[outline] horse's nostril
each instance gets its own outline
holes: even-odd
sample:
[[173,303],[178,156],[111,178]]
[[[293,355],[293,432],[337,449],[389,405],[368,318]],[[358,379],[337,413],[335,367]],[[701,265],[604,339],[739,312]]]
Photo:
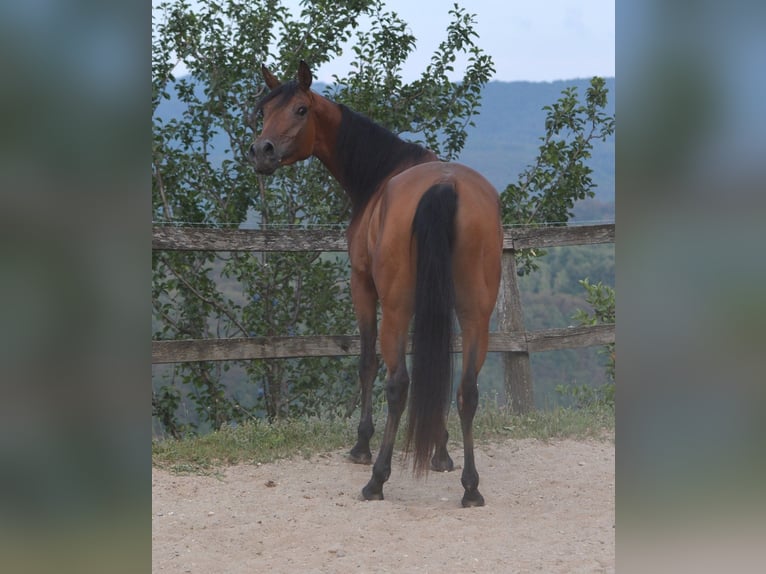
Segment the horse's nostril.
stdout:
[[276,150],[272,142],[268,140],[256,140],[249,148],[248,152],[250,158],[254,160],[259,157],[262,160],[267,159],[271,159],[276,155]]

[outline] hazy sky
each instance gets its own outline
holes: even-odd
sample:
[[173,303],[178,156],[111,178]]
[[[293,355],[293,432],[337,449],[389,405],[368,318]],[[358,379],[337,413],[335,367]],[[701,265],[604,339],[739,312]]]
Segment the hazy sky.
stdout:
[[[495,80],[508,81],[522,80],[535,81],[549,81],[582,77],[615,76],[614,0],[458,0],[458,3],[476,16],[476,31],[480,34],[478,45],[492,57],[496,68]],[[405,64],[402,75],[406,82],[416,79],[430,60],[434,50],[444,38],[453,0],[385,0],[386,8],[395,12],[409,24],[411,32],[417,39],[417,49]],[[348,72],[352,53],[347,49],[343,56],[312,71],[318,80],[329,83],[333,74],[344,75]],[[284,0],[284,4],[295,7],[295,12],[299,12],[299,0]],[[460,70],[459,62],[455,69]]]
[[[494,79],[504,81],[524,80],[545,81],[583,77],[615,75],[614,0],[464,0],[457,2],[476,16],[476,30],[479,34],[478,45],[493,58],[496,70]],[[405,82],[417,78],[427,64],[434,50],[445,37],[445,31],[450,19],[448,11],[453,4],[452,0],[386,0],[386,6],[406,21],[417,40],[417,51],[410,57],[403,70]],[[321,81],[329,81],[331,74],[337,70],[348,70],[349,55],[345,54],[340,60],[321,67],[314,72]]]

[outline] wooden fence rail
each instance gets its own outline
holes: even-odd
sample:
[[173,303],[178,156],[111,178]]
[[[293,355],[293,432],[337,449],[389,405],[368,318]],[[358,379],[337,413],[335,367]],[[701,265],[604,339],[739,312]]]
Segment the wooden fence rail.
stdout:
[[[347,250],[345,232],[339,229],[297,229],[263,230],[153,226],[152,246],[153,250],[286,252],[307,251],[342,252]],[[614,243],[615,224],[600,224],[582,226],[518,228],[505,228],[504,233],[504,250],[518,250],[528,248],[545,248],[561,246]]]
[[[322,336],[269,337],[214,339],[166,340],[152,342],[152,362],[156,364],[182,362],[239,360],[360,355],[360,337],[355,335],[328,335]],[[613,324],[604,325],[571,327],[541,330],[529,332],[490,333],[488,352],[537,352],[608,344],[613,341]],[[453,352],[462,352],[462,344],[458,337],[453,346]]]
[[[516,276],[515,251],[520,249],[593,244],[614,243],[615,224],[581,226],[520,228],[505,228],[502,282],[497,304],[499,332],[490,333],[489,352],[502,352],[505,369],[505,386],[515,412],[528,412],[534,406],[529,353],[609,344],[615,341],[614,324],[529,331],[524,330],[523,317]],[[354,335],[293,337],[263,337],[193,340],[152,340],[152,363],[294,358],[298,357],[359,355],[360,351],[359,337]],[[344,232],[336,229],[319,230],[315,229],[261,230],[193,228],[187,227],[153,226],[152,250],[287,252],[306,251],[343,252],[347,246]],[[459,352],[462,346],[458,339],[452,351]]]

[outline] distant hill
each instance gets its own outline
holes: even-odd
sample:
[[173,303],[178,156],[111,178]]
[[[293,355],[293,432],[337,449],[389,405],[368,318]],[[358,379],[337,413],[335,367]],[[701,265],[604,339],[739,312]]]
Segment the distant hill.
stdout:
[[[534,161],[544,132],[545,112],[542,108],[555,102],[565,88],[574,86],[582,100],[590,83],[590,79],[576,79],[567,81],[545,82],[491,82],[483,89],[480,113],[475,120],[475,127],[469,128],[466,146],[458,159],[483,173],[501,192],[509,182],[516,181],[522,170]],[[589,164],[594,171],[592,177],[597,186],[594,190],[596,200],[607,203],[614,203],[614,136],[606,142],[596,142]],[[609,91],[607,113],[614,114],[614,78],[606,78],[606,85]]]

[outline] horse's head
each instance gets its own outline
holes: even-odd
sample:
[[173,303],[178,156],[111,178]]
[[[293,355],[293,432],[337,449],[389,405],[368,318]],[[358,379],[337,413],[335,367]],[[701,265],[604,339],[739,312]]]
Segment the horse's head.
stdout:
[[250,148],[249,153],[250,159],[254,162],[256,171],[265,174],[271,174],[280,166],[290,164],[308,157],[313,153],[315,134],[315,120],[312,110],[314,97],[310,89],[312,78],[311,71],[305,62],[301,60],[296,80],[281,84],[266,67],[262,65],[262,71],[266,85],[271,91],[257,104],[256,111],[263,114],[263,129]]

